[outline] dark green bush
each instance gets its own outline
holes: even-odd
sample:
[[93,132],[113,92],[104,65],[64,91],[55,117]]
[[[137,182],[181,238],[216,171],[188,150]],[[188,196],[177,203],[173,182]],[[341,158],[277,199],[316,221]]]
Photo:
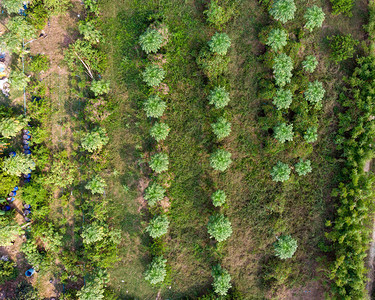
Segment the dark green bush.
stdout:
[[359,43],[359,41],[355,39],[350,34],[346,35],[337,35],[329,37],[328,39],[330,43],[331,51],[331,56],[332,60],[338,63],[349,58],[352,58],[356,50],[355,48]]
[[32,58],[29,64],[29,67],[32,72],[38,73],[42,71],[46,71],[48,70],[50,66],[50,62],[48,56],[40,54],[35,55],[37,56],[32,57]]
[[354,0],[330,0],[330,1],[332,5],[333,14],[336,15],[341,14],[341,13],[345,15],[350,17],[352,16],[352,12],[351,11],[354,5]]

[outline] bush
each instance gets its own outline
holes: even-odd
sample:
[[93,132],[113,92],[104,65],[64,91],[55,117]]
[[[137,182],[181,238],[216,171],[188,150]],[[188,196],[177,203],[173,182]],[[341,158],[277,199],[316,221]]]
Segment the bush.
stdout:
[[208,5],[208,9],[203,12],[207,16],[207,20],[210,25],[212,25],[218,29],[221,29],[230,19],[234,13],[234,11],[231,7],[227,8],[218,5],[217,1],[213,0]]
[[77,293],[78,299],[81,300],[91,300],[95,299],[96,300],[100,300],[105,299],[104,293],[105,289],[100,279],[96,281],[88,281]]
[[154,172],[159,173],[168,170],[169,162],[168,155],[165,153],[158,153],[154,155],[153,155],[149,164],[150,167]]
[[168,261],[161,256],[156,256],[158,257],[154,257],[146,272],[144,274],[146,282],[147,280],[150,284],[154,285],[163,282],[167,274],[166,267],[166,262]]
[[313,73],[315,70],[318,64],[318,61],[315,56],[311,55],[310,55],[305,58],[305,59],[302,63],[302,65],[305,71],[307,71],[309,73]]
[[44,6],[43,0],[35,0],[31,2],[33,3],[29,3],[27,9],[28,12],[26,18],[27,22],[33,26],[37,31],[43,30],[47,23],[49,15],[47,10]]
[[231,277],[228,271],[224,269],[219,265],[217,265],[212,268],[212,273],[211,273],[214,279],[213,286],[215,293],[216,293],[221,296],[226,296],[228,292],[228,291],[232,286],[230,282],[231,281]]
[[166,73],[163,68],[156,65],[152,65],[147,67],[146,68],[142,74],[143,78],[143,80],[148,86],[153,87],[159,86],[165,77]]
[[[18,177],[13,175],[11,176],[3,172],[0,172],[0,183],[1,181],[0,190],[0,198],[6,198],[10,191],[19,183],[19,179]],[[1,159],[0,162],[1,164]]]
[[18,14],[21,9],[22,11],[23,7],[23,0],[2,0],[1,5],[2,7],[6,9],[8,14]]
[[98,175],[97,175],[91,179],[85,186],[86,189],[91,191],[92,194],[104,194],[105,190],[105,189],[107,186],[107,185],[104,179]]
[[289,235],[283,235],[285,236],[280,236],[276,242],[274,244],[275,255],[281,259],[287,259],[292,257],[296,251],[298,246],[297,245],[297,241],[294,239]]
[[166,215],[158,215],[160,216],[155,216],[150,222],[150,223],[148,227],[147,225],[146,232],[148,232],[152,238],[157,238],[167,233],[168,229],[170,223]]
[[18,272],[16,266],[18,265],[11,260],[1,258],[0,261],[0,284],[4,284],[3,283],[11,280],[17,277]]
[[218,190],[212,194],[211,198],[214,206],[217,207],[222,206],[226,201],[226,196],[225,192],[221,190]]
[[288,109],[290,106],[292,102],[292,98],[293,96],[292,92],[288,89],[279,88],[276,92],[275,97],[274,95],[273,101],[272,103],[276,106],[278,110],[284,109]]
[[28,174],[33,170],[36,168],[35,163],[31,158],[29,155],[25,155],[22,153],[20,153],[15,156],[9,157],[4,160],[3,167],[3,171],[8,174],[11,175],[17,176],[21,176],[21,174]]
[[289,180],[291,171],[291,169],[288,164],[283,163],[279,161],[273,168],[271,172],[272,180],[276,182],[283,182],[287,180]]
[[290,20],[294,19],[294,15],[296,11],[296,6],[294,2],[294,0],[274,0],[273,4],[270,9],[269,11],[271,15],[272,16],[277,20],[283,23],[285,23]]
[[325,90],[322,83],[316,80],[317,81],[311,82],[308,85],[308,86],[307,90],[304,92],[304,96],[306,100],[313,104],[314,104],[318,107],[321,107],[321,102],[325,94]]
[[205,75],[211,80],[213,80],[222,74],[226,72],[227,72],[229,60],[229,57],[226,56],[216,55],[209,50],[207,46],[202,49],[199,54],[196,60],[196,61],[198,65],[202,70]]
[[220,140],[228,136],[230,136],[229,135],[231,131],[231,123],[227,121],[224,117],[219,117],[216,123],[212,123],[211,126],[213,130],[213,132],[216,136],[218,140]]
[[274,128],[274,136],[279,142],[284,143],[287,141],[292,141],[293,139],[293,124],[291,124],[287,125],[286,123],[282,123]]
[[141,46],[142,50],[146,52],[147,54],[152,53],[156,53],[161,47],[164,41],[163,36],[155,29],[148,28],[140,37],[139,39],[139,43]]
[[226,170],[232,162],[231,157],[231,153],[223,149],[218,149],[217,151],[210,155],[210,164],[213,169],[220,171],[222,171],[222,172]]
[[161,99],[158,95],[151,95],[144,104],[144,109],[146,113],[147,117],[151,117],[158,118],[162,116],[166,108],[166,102],[162,100]]
[[228,105],[230,98],[229,94],[224,87],[218,86],[211,90],[209,96],[208,95],[209,104],[213,104],[217,109],[222,108]]
[[96,44],[100,43],[103,39],[103,37],[101,31],[97,30],[96,25],[94,20],[87,21],[89,20],[87,20],[79,22],[78,28],[81,35],[82,34],[85,40],[92,44]]
[[91,85],[90,90],[95,94],[96,98],[97,96],[107,94],[110,90],[110,81],[100,80],[99,81],[93,80],[91,83]]
[[26,87],[30,81],[30,79],[26,74],[21,71],[13,70],[15,71],[12,71],[9,78],[9,82],[12,88],[16,90],[21,91],[26,88]]
[[226,55],[231,43],[229,36],[225,33],[217,33],[219,32],[215,33],[211,40],[208,43],[208,45],[210,49],[210,51],[219,55]]
[[170,129],[170,127],[165,123],[160,123],[156,122],[150,131],[150,135],[158,142],[162,140],[165,140],[169,133]]
[[285,30],[277,28],[274,28],[269,32],[266,44],[267,45],[271,47],[273,51],[278,51],[282,49],[287,43],[288,38],[288,34]]
[[336,15],[341,14],[341,13],[345,15],[350,17],[352,16],[352,12],[351,11],[354,5],[354,0],[330,0],[330,1],[332,5],[333,14]]
[[307,10],[304,16],[305,20],[306,18],[306,23],[304,27],[311,32],[314,28],[318,27],[322,27],[323,22],[325,18],[325,15],[322,9],[322,8],[319,7],[315,5],[313,6],[307,9]]
[[166,190],[160,185],[154,182],[146,188],[144,197],[145,199],[151,207],[155,205],[157,202],[162,200],[165,196],[165,194]]
[[21,227],[16,221],[12,219],[8,219],[5,217],[1,217],[0,220],[0,246],[2,247],[11,246],[13,241],[15,240],[17,236],[22,235],[23,231]]
[[29,64],[30,71],[34,72],[35,73],[39,73],[42,71],[47,71],[50,67],[50,61],[47,55],[37,54],[36,56],[32,57],[32,58]]
[[273,73],[275,78],[276,84],[277,85],[281,87],[285,86],[286,84],[291,82],[292,73],[293,67],[293,62],[291,58],[287,55],[285,53],[281,53],[274,58],[273,65]]
[[23,117],[25,116],[21,115],[16,118],[10,118],[4,117],[6,118],[1,118],[0,123],[0,134],[5,138],[9,138],[14,137],[25,127],[26,127],[30,119],[27,117]]
[[106,235],[107,231],[108,228],[102,225],[97,222],[92,222],[94,223],[84,225],[82,231],[81,235],[84,244],[93,244],[98,242],[104,239]]
[[332,53],[331,51],[331,59],[337,63],[347,59],[352,58],[356,50],[355,48],[359,43],[359,41],[354,39],[350,34],[347,35],[337,35],[329,37],[328,38],[328,42],[329,40]]
[[309,143],[312,143],[316,141],[318,137],[317,130],[318,128],[315,126],[307,128],[306,133],[305,131],[303,138],[304,136],[305,141]]
[[303,161],[301,158],[300,161],[295,165],[295,169],[298,175],[302,176],[306,175],[311,172],[312,172],[311,161],[309,160]]
[[97,127],[88,133],[87,133],[82,137],[81,142],[82,148],[90,152],[99,151],[108,143],[109,139],[107,136],[107,133],[105,129],[101,127]]
[[208,233],[210,234],[210,238],[214,238],[219,242],[220,242],[224,241],[230,237],[232,233],[232,229],[231,224],[228,218],[221,214],[217,214],[210,217],[209,220],[207,227],[208,229]]

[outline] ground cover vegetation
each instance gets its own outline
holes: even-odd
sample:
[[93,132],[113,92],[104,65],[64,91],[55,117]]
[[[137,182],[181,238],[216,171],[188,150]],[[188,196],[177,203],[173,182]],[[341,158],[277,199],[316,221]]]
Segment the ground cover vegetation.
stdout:
[[[65,1],[33,0],[21,15],[22,1],[4,0],[1,5],[6,11],[1,47],[12,53],[12,70],[9,78],[11,103],[5,99],[0,111],[1,155],[0,250],[14,249],[25,261],[1,260],[0,282],[16,285],[13,298],[38,299],[46,295],[44,289],[50,277],[59,297],[66,299],[186,298],[203,299],[267,299],[302,296],[307,289],[314,298],[366,299],[366,277],[365,259],[370,241],[373,176],[364,170],[372,156],[373,126],[373,14],[366,26],[369,43],[363,42],[364,11],[360,3],[345,0],[307,3],[299,0],[247,1],[214,0],[202,2],[151,0],[100,1],[86,0],[81,4]],[[60,71],[54,60],[37,51],[38,35],[55,18],[72,14],[81,16],[70,24],[69,42],[62,45],[64,72]],[[34,282],[23,279],[26,266],[36,269]],[[10,193],[17,196],[9,212],[5,209]],[[22,91],[26,98],[26,106],[22,107]]]

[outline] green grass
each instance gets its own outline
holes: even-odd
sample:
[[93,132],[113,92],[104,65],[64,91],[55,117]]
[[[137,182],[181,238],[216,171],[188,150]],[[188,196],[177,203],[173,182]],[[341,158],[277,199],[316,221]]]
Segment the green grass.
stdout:
[[[175,300],[188,296],[193,298],[206,292],[212,283],[211,266],[219,260],[230,273],[235,287],[248,299],[263,299],[268,292],[262,281],[264,266],[273,257],[272,244],[281,233],[288,233],[297,239],[299,247],[294,258],[287,263],[294,267],[289,285],[303,286],[319,276],[317,269],[325,265],[317,262],[316,257],[325,257],[317,245],[324,240],[324,222],[333,205],[329,194],[337,182],[336,176],[340,168],[333,142],[336,125],[335,109],[338,88],[342,83],[342,75],[353,67],[353,60],[344,62],[341,69],[329,60],[325,36],[339,32],[351,33],[358,39],[365,38],[361,28],[365,14],[362,1],[356,5],[353,19],[330,15],[327,1],[314,1],[327,12],[323,30],[305,36],[306,43],[296,55],[298,64],[309,54],[315,53],[320,61],[317,70],[310,78],[323,81],[327,90],[322,110],[319,114],[319,139],[312,150],[301,146],[300,139],[282,146],[275,145],[270,135],[262,126],[262,106],[271,102],[257,97],[259,76],[269,71],[258,57],[265,50],[258,40],[259,31],[270,22],[269,15],[254,1],[234,1],[237,5],[237,15],[225,30],[232,40],[229,73],[224,81],[231,92],[231,101],[226,111],[232,126],[232,134],[220,143],[232,152],[234,162],[228,171],[222,174],[215,173],[209,166],[209,156],[216,148],[215,141],[210,125],[220,114],[208,106],[207,95],[210,87],[195,62],[196,56],[215,31],[206,25],[203,14],[204,7],[201,1],[126,1],[103,1],[103,24],[107,40],[110,66],[106,75],[114,84],[115,111],[108,122],[111,139],[110,148],[113,170],[117,170],[118,176],[112,177],[110,194],[113,222],[123,230],[124,241],[120,248],[120,261],[111,272],[111,286],[124,298],[152,299],[159,289],[150,287],[142,275],[150,258],[150,241],[143,231],[148,218],[147,210],[141,207],[140,180],[149,173],[142,154],[152,151],[153,147],[148,131],[151,126],[140,107],[148,92],[140,77],[145,58],[137,44],[138,36],[146,29],[149,18],[158,9],[170,31],[170,39],[165,49],[167,75],[165,82],[169,85],[170,93],[165,97],[168,107],[165,119],[172,129],[164,144],[169,153],[172,181],[168,193],[171,203],[169,214],[171,221],[166,253],[171,270],[171,288],[162,287],[162,296]],[[209,238],[206,228],[209,216],[215,211],[209,196],[217,187],[227,192],[228,206],[223,210],[233,224],[233,236],[218,249]],[[313,172],[305,177],[292,176],[291,180],[283,184],[272,182],[269,172],[278,160],[294,165],[302,155],[312,160]],[[297,24],[302,24],[304,9],[299,9],[296,18]],[[295,24],[286,26],[290,32],[299,26]],[[297,7],[302,8],[305,2],[297,0]],[[125,184],[130,190],[124,190]]]

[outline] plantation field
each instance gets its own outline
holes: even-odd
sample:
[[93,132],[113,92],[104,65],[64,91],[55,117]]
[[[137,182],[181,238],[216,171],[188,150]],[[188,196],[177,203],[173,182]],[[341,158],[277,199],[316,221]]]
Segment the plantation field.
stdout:
[[[313,172],[304,178],[293,176],[288,183],[282,185],[272,182],[269,172],[278,160],[294,161],[305,150],[296,147],[297,141],[279,149],[267,145],[269,133],[262,128],[262,107],[267,101],[257,96],[259,79],[263,72],[270,72],[259,59],[265,48],[259,41],[260,30],[270,22],[267,12],[255,1],[235,1],[235,18],[230,21],[226,31],[232,40],[227,84],[232,92],[227,114],[232,123],[232,133],[222,143],[233,154],[233,166],[222,175],[210,170],[208,157],[213,147],[210,126],[216,114],[208,109],[206,81],[195,60],[199,50],[216,31],[207,25],[204,16],[204,3],[199,1],[125,1],[113,3],[104,1],[103,29],[109,41],[110,65],[106,76],[117,83],[113,97],[118,101],[118,112],[113,116],[109,125],[115,143],[110,146],[114,154],[113,165],[120,175],[112,182],[113,213],[119,225],[126,233],[121,252],[122,260],[112,272],[113,280],[111,284],[122,295],[150,299],[158,293],[141,280],[143,270],[149,261],[148,250],[150,243],[144,230],[148,212],[140,199],[144,188],[142,183],[149,171],[142,161],[151,149],[148,133],[149,124],[140,111],[142,101],[147,97],[145,88],[140,79],[140,70],[146,61],[137,44],[138,36],[146,29],[149,16],[158,11],[171,33],[165,53],[167,76],[165,81],[169,85],[167,120],[172,129],[165,143],[170,156],[172,182],[169,192],[171,225],[168,240],[165,247],[171,269],[170,282],[161,289],[163,295],[173,299],[198,296],[206,291],[211,283],[211,266],[216,259],[222,259],[223,265],[232,275],[234,287],[249,299],[261,299],[270,293],[262,281],[266,263],[272,259],[272,244],[281,232],[289,232],[299,240],[297,255],[283,267],[292,267],[292,275],[288,287],[274,287],[280,297],[294,294],[302,296],[305,290],[321,298],[327,287],[320,281],[327,263],[316,259],[324,256],[317,245],[324,242],[324,221],[334,208],[329,194],[336,184],[340,166],[333,141],[337,123],[335,111],[337,97],[342,78],[352,67],[353,61],[349,60],[340,66],[329,60],[326,36],[337,33],[350,34],[361,41],[365,36],[362,26],[367,18],[365,1],[357,1],[351,20],[343,16],[331,16],[328,1],[313,1],[327,13],[322,30],[308,36],[296,56],[300,62],[305,54],[315,54],[320,61],[314,77],[324,82],[327,91],[319,118],[319,138],[309,156],[314,165]],[[210,240],[205,228],[212,210],[209,198],[217,184],[227,191],[228,205],[224,210],[232,222],[233,236],[218,249]],[[289,29],[300,28],[303,23],[303,11],[301,8]],[[305,2],[297,1],[297,7],[302,8]],[[118,207],[127,209],[120,213]],[[125,193],[124,186],[130,189]]]
[[373,250],[374,188],[373,141],[375,137],[375,1],[325,0],[97,0],[72,1],[32,0],[24,7],[21,0],[3,0],[0,4],[0,68],[3,91],[0,98],[0,299],[59,299],[69,300],[162,299],[251,299],[371,299],[375,265]]

